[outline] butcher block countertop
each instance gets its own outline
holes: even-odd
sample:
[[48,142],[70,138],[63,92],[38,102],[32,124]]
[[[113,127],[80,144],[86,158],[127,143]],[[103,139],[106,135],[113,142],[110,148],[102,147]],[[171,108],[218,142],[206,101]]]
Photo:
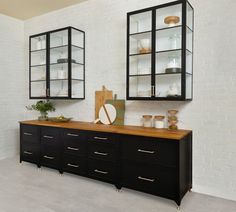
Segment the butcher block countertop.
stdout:
[[129,125],[123,126],[105,125],[99,124],[95,124],[91,122],[86,122],[72,121],[64,123],[62,122],[41,121],[35,120],[31,120],[27,121],[20,121],[21,124],[32,125],[42,126],[55,127],[61,128],[74,129],[92,131],[102,132],[113,133],[131,135],[144,136],[148,137],[161,138],[169,139],[180,140],[186,136],[190,133],[191,133],[191,130],[181,130],[171,131],[167,129],[163,129],[147,128],[136,126],[127,126]]

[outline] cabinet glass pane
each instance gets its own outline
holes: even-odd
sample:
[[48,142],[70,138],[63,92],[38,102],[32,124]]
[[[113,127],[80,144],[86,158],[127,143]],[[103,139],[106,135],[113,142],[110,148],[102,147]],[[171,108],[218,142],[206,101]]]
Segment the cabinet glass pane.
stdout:
[[187,33],[186,38],[186,49],[191,52],[193,51],[193,33],[187,26],[186,33]]
[[34,81],[32,82],[31,83],[31,97],[46,97],[46,81]]
[[192,31],[193,29],[193,10],[189,4],[188,2],[187,4],[187,9],[186,7],[187,11],[186,10],[187,14],[187,25]]
[[147,33],[143,33],[130,35],[129,39],[130,45],[130,54],[141,54],[150,53],[151,51],[151,32],[145,32]]
[[182,68],[181,59],[181,55],[182,51],[180,50],[176,50],[172,51],[169,51],[160,53],[156,53],[156,74],[166,74],[179,73],[182,71],[181,66]]
[[46,63],[46,50],[42,50],[40,51],[34,51],[30,53],[31,55],[31,66],[36,66],[45,65]]
[[72,45],[79,47],[84,48],[84,33],[80,31],[73,29],[71,31],[72,37],[71,39]]
[[130,76],[129,79],[129,96],[132,97],[151,97],[151,76]]
[[42,66],[31,67],[31,81],[39,81],[46,80],[46,65]]
[[166,74],[156,75],[156,84],[155,91],[156,97],[172,97],[172,98],[181,96],[181,74],[179,73],[175,73],[177,74]]
[[157,30],[169,27],[174,27],[182,25],[182,4],[177,4],[177,5],[161,8],[156,10],[156,28]]
[[193,57],[192,53],[191,53],[188,51],[186,51],[186,72],[192,74],[193,72]]
[[190,74],[186,74],[186,99],[192,99],[192,75]]
[[84,64],[84,49],[79,48],[75,46],[72,46],[71,51],[72,49],[71,55],[72,59],[72,63],[77,63]]
[[51,79],[50,82],[50,96],[53,97],[68,97],[68,80],[59,79],[53,80],[55,79]]
[[138,75],[151,74],[151,54],[144,54],[146,55],[141,55],[131,56],[129,62],[130,63],[129,66],[130,67],[129,74],[132,75]]
[[46,35],[44,35],[40,36],[31,38],[31,51],[36,51],[45,50],[46,48]]
[[72,79],[72,98],[83,98],[84,96],[84,92],[83,94],[84,90],[84,81],[80,80],[76,80]]
[[143,32],[150,31],[152,30],[152,13],[151,11],[149,12],[145,12],[137,14],[131,15],[130,18],[129,23],[130,21],[130,28],[129,33],[131,34]]
[[50,48],[57,47],[61,46],[68,45],[68,30],[61,30],[63,31],[53,32],[55,33],[50,33]]

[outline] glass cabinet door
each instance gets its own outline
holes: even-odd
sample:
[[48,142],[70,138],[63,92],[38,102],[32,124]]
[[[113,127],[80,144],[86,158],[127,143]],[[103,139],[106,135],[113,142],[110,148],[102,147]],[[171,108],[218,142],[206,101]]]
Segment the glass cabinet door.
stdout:
[[84,81],[85,61],[84,40],[85,42],[84,34],[85,33],[81,31],[73,28],[71,30],[71,59],[72,57],[71,64],[71,94],[72,98],[84,98],[84,88],[85,86]]
[[47,54],[46,45],[46,38],[47,38],[46,34],[41,34],[43,35],[34,36],[30,38],[30,97],[35,98],[39,97],[44,98],[46,98],[46,74],[47,76],[46,67]]
[[152,96],[152,88],[151,84],[152,76],[152,66],[151,68],[152,60],[152,11],[145,12],[131,15],[130,14],[128,22],[129,24],[128,41],[129,45],[128,66],[128,81],[129,91],[128,96],[131,97],[143,98],[147,98]]
[[155,96],[165,98],[180,98],[182,94],[181,88],[182,76],[182,4],[177,4],[168,7],[158,8],[156,11],[156,44],[156,48],[155,85]]
[[69,54],[68,56],[69,48],[69,38],[68,29],[64,29],[66,30],[62,30],[49,33],[49,43],[50,43],[49,47],[50,51],[49,58],[50,63],[49,66],[49,81],[50,97],[68,97],[69,93],[69,82],[68,78],[69,62]]

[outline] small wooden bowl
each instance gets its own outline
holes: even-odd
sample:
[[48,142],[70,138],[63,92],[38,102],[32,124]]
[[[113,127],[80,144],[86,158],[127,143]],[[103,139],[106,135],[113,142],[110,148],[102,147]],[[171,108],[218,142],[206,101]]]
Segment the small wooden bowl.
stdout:
[[178,110],[168,110],[168,113],[171,115],[176,115],[178,112]]
[[149,48],[143,48],[139,49],[139,51],[140,54],[150,53],[151,51],[151,49]]
[[176,24],[180,22],[180,17],[176,16],[169,16],[164,19],[164,23],[169,25],[170,24]]

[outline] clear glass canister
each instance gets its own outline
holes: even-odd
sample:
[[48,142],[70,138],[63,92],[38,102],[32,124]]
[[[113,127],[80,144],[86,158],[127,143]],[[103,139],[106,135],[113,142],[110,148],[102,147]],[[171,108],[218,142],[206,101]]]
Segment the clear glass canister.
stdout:
[[143,126],[146,127],[152,127],[152,115],[143,115]]
[[165,123],[164,122],[165,116],[155,116],[154,119],[155,128],[159,129],[163,129],[165,127]]

